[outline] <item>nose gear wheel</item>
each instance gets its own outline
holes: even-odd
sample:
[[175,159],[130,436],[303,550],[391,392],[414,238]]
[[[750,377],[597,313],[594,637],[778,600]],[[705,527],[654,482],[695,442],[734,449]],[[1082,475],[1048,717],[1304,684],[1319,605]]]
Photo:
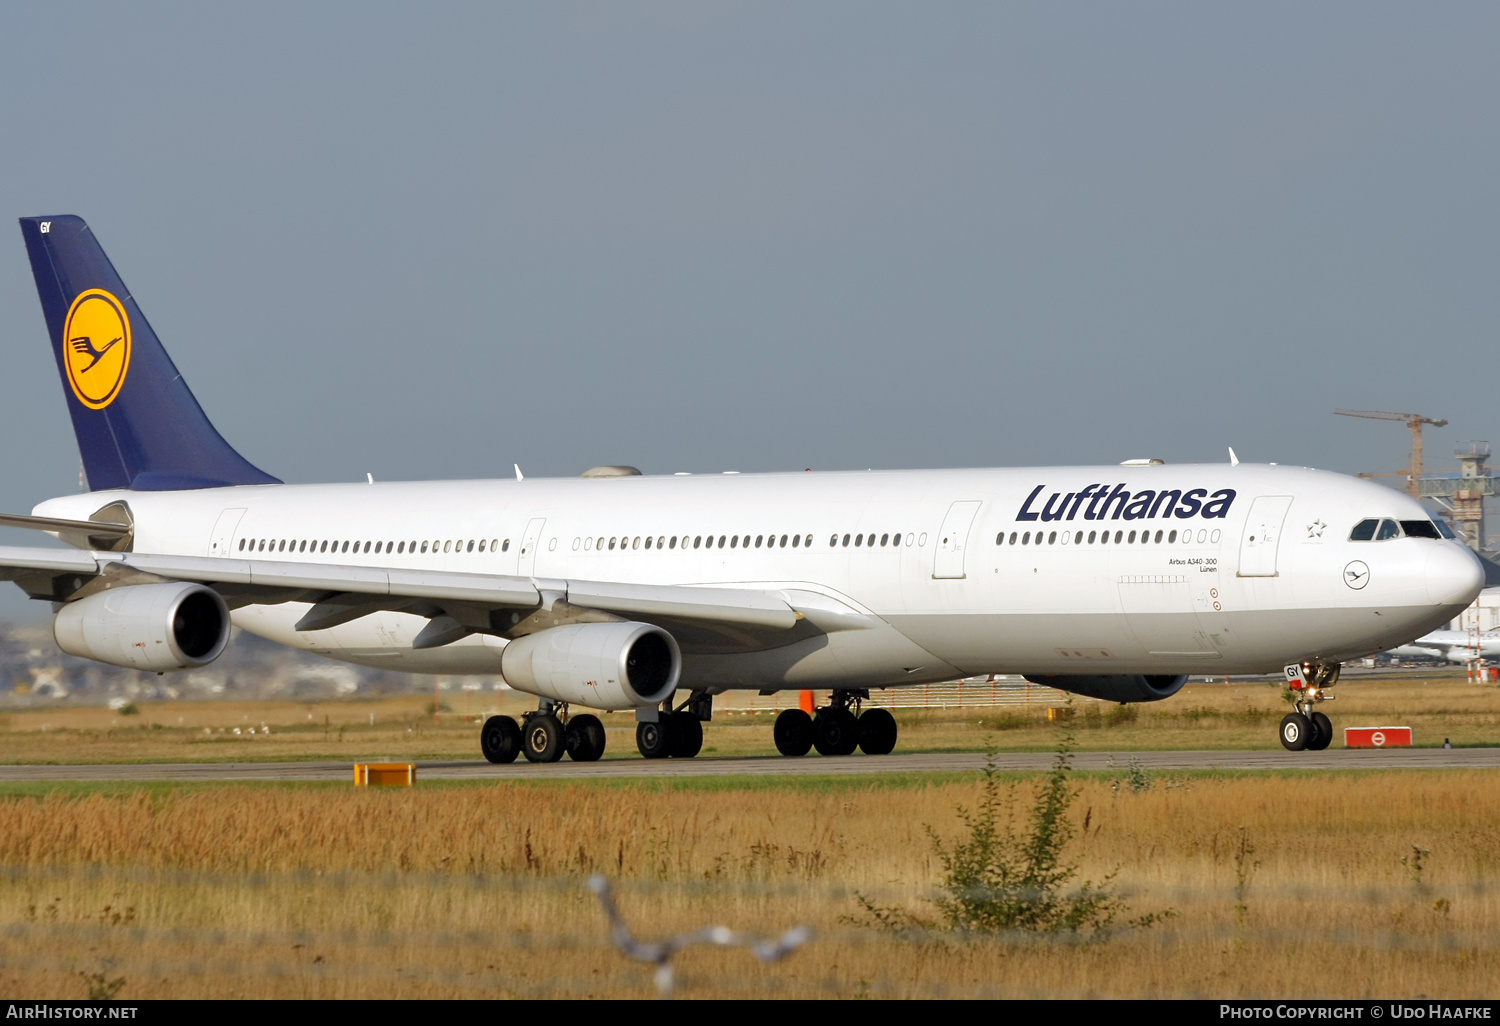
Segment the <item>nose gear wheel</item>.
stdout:
[[1290,751],[1301,751],[1307,749],[1312,731],[1311,723],[1308,718],[1299,712],[1295,712],[1286,715],[1282,720],[1280,726],[1280,737],[1283,747]]

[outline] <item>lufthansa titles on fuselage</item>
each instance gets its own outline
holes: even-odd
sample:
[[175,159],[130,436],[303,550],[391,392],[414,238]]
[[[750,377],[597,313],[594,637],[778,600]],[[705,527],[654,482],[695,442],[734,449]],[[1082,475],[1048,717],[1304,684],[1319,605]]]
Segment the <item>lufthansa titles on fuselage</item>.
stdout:
[[1129,491],[1123,483],[1112,487],[1106,484],[1091,484],[1077,492],[1054,491],[1038,510],[1034,508],[1047,485],[1036,485],[1016,515],[1016,521],[1071,521],[1079,516],[1086,521],[1170,518],[1187,519],[1197,517],[1208,519],[1225,519],[1236,494],[1234,489],[1221,489],[1210,494],[1206,488]]

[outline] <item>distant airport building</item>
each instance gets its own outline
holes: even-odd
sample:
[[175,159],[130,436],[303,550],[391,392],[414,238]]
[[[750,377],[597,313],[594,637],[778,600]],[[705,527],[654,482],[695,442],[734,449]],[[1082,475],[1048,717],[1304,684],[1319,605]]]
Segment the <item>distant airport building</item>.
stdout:
[[1491,587],[1483,590],[1473,604],[1449,624],[1449,630],[1467,630],[1490,631],[1500,626],[1500,587]]

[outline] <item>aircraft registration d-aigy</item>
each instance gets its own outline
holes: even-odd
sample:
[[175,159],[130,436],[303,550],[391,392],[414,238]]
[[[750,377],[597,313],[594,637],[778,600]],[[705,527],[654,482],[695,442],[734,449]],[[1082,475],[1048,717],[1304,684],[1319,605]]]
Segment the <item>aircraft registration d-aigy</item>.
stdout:
[[1014,674],[1070,692],[1125,704],[1169,699],[1189,676],[1286,672],[1297,701],[1280,728],[1289,749],[1325,748],[1333,736],[1328,716],[1316,710],[1345,660],[1389,649],[1447,623],[1476,597],[1484,581],[1479,560],[1412,498],[1373,483],[1312,469],[1255,464],[1171,465],[1148,459],[1095,467],[644,476],[630,467],[604,467],[571,478],[314,484],[285,484],[245,461],[212,426],[87,225],[75,215],[20,220],[90,490],[0,518],[0,525],[44,530],[74,548],[0,547],[0,575],[55,607],[53,634],[64,653],[154,673],[205,666],[224,652],[232,624],[276,642],[353,663],[419,673],[496,675],[539,702],[521,721],[495,715],[481,726],[480,749],[491,762],[599,759],[606,744],[600,719],[569,707],[635,712],[637,748],[647,758],[696,756],[715,696],[730,690],[818,689],[831,697],[815,715],[789,708],[775,720],[774,743],[784,756],[893,751],[898,727],[888,710],[863,707],[872,691],[988,674]]

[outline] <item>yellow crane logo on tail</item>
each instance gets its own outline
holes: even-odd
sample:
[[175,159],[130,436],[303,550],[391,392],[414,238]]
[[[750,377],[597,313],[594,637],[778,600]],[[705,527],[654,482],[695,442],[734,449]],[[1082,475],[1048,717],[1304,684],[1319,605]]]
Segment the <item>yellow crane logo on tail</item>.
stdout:
[[131,335],[129,318],[120,300],[110,292],[100,289],[89,289],[79,294],[72,303],[65,322],[62,341],[64,362],[69,383],[77,399],[89,408],[97,410],[109,406],[118,395],[125,381],[131,357]]

